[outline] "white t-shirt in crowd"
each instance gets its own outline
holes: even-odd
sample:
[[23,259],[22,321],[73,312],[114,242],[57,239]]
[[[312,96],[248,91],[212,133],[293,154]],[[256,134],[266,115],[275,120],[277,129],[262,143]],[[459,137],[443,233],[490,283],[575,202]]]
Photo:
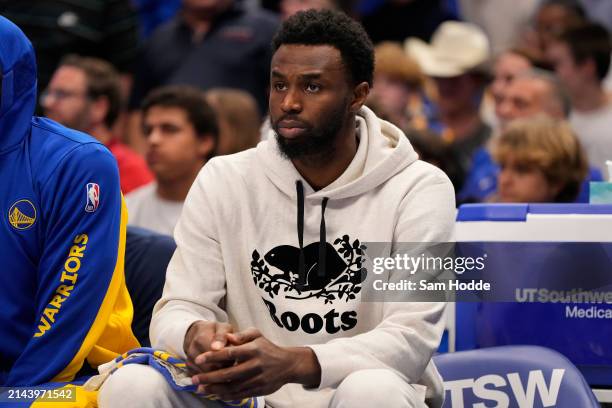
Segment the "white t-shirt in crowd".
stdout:
[[128,224],[149,229],[156,232],[172,236],[176,224],[181,213],[184,202],[166,200],[160,197],[157,193],[157,184],[152,182],[127,194],[125,198],[128,211]]
[[612,160],[612,104],[609,104],[604,107],[596,111],[590,112],[581,112],[573,111],[570,116],[570,122],[588,156],[590,165],[598,168],[602,173],[604,179],[608,179],[607,169],[605,164],[606,160]]

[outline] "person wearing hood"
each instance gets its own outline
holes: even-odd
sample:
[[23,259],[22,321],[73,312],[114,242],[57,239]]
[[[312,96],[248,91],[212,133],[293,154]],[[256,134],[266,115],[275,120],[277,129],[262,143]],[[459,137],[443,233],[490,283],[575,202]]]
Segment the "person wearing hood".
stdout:
[[[366,242],[390,242],[389,254],[397,252],[400,242],[443,242],[451,240],[454,221],[454,190],[444,172],[420,160],[405,136],[397,127],[376,117],[364,104],[373,79],[373,45],[360,25],[339,11],[302,11],[287,19],[274,39],[269,102],[271,134],[255,148],[237,154],[213,158],[201,171],[189,193],[174,235],[178,246],[168,268],[163,296],[155,307],[149,332],[153,346],[185,359],[200,393],[217,395],[222,401],[265,395],[265,404],[274,407],[325,407],[364,406],[407,407],[441,406],[443,399],[442,381],[431,359],[439,344],[444,327],[444,302],[367,302],[362,300],[361,245]],[[161,374],[150,367],[133,364],[119,368],[105,381],[98,398],[100,407],[131,406],[218,407],[219,402],[206,400],[194,394],[175,392]]]
[[112,155],[104,146],[90,136],[64,127],[50,120],[33,116],[36,102],[36,65],[32,45],[20,29],[4,17],[0,17],[1,104],[0,109],[0,235],[0,263],[2,267],[0,280],[0,387],[33,386],[51,382],[68,382],[91,372],[93,368],[138,345],[131,331],[132,305],[124,282],[123,261],[127,215],[120,192],[117,165]]

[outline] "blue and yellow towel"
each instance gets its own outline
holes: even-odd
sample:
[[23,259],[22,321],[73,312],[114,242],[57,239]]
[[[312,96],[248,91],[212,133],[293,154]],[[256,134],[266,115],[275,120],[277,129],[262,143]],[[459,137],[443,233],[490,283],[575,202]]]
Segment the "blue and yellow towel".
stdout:
[[[197,386],[193,384],[185,362],[182,360],[164,351],[144,347],[131,350],[123,354],[111,361],[98,367],[99,375],[92,377],[84,384],[84,388],[91,391],[98,390],[106,379],[115,371],[124,365],[133,364],[141,364],[148,365],[161,373],[173,389],[177,391],[190,392],[196,392]],[[206,397],[218,401],[222,406],[238,408],[264,408],[265,404],[262,397],[256,397],[248,398],[238,401],[227,401],[219,400],[215,395],[205,396]]]

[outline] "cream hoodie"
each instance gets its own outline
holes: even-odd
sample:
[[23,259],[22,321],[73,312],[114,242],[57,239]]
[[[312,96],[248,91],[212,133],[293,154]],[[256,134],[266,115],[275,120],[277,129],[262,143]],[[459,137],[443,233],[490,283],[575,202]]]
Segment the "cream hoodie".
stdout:
[[155,306],[150,332],[153,346],[184,357],[183,342],[188,327],[196,320],[229,321],[237,331],[256,326],[270,341],[283,346],[309,346],[314,350],[322,370],[320,388],[308,391],[298,384],[288,384],[265,399],[272,407],[327,407],[333,391],[350,373],[364,369],[390,369],[400,374],[408,383],[427,386],[428,403],[433,406],[441,405],[443,397],[441,378],[430,359],[438,345],[443,331],[444,303],[360,303],[360,281],[351,271],[359,270],[359,246],[365,242],[438,242],[451,240],[455,214],[454,191],[446,175],[438,169],[419,160],[408,140],[398,128],[377,118],[368,108],[362,108],[357,117],[359,144],[354,160],[340,177],[322,190],[314,191],[300,175],[291,162],[281,156],[273,135],[253,149],[233,155],[214,158],[201,171],[189,193],[175,232],[177,249],[169,265],[162,299]]

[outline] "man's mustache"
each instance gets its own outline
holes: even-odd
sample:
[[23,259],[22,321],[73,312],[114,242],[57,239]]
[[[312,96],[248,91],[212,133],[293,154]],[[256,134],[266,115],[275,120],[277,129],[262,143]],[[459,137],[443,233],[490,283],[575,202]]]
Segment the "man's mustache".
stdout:
[[272,123],[273,128],[277,129],[285,127],[311,129],[312,128],[311,124],[298,118],[290,115],[286,115],[281,117],[277,120]]

